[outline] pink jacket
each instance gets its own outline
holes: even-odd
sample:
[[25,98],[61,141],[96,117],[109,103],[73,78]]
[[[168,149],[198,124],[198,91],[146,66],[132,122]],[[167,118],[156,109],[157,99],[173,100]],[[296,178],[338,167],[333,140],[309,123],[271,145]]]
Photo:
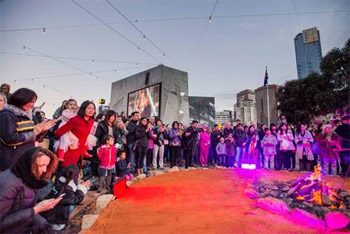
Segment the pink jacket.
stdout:
[[200,135],[200,142],[199,140],[200,148],[202,149],[209,148],[210,146],[210,138],[209,133],[205,132],[201,132]]
[[115,166],[115,162],[116,158],[117,148],[113,145],[109,147],[111,148],[107,148],[107,145],[102,145],[100,148],[100,153],[99,151],[98,157],[100,161],[100,167],[102,168],[109,169],[113,169]]

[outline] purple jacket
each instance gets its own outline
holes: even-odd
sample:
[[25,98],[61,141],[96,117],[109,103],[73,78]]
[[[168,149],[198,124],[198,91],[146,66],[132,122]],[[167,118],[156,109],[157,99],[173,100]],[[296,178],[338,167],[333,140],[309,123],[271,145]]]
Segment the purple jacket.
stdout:
[[170,141],[170,146],[181,146],[181,138],[177,135],[178,133],[178,129],[173,128],[172,127],[169,131],[168,137]]

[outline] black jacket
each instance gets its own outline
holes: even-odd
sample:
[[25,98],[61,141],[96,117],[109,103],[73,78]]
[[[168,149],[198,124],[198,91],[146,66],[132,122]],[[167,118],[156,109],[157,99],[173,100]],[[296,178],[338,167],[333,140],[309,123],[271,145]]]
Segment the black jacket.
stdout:
[[[64,192],[65,194],[63,198],[53,209],[46,212],[42,213],[42,216],[46,218],[49,223],[54,224],[68,224],[70,212],[70,205],[76,205],[83,201],[84,198],[87,191],[86,187],[80,184],[77,187],[72,180],[67,186]],[[65,184],[59,181],[51,192],[46,198],[56,198],[64,185]]]
[[[184,143],[185,141],[185,148],[190,149],[194,149],[195,146],[197,142],[198,134],[197,130],[195,129],[191,126],[187,128],[184,134],[185,138]],[[186,133],[192,133],[188,136],[186,136]]]
[[149,145],[149,140],[151,137],[150,131],[146,132],[146,130],[147,126],[144,126],[138,125],[135,132],[135,139],[137,142],[137,146],[146,147],[150,146]]
[[117,176],[120,177],[124,176],[129,174],[127,166],[127,164],[126,160],[124,160],[120,159],[117,163]]
[[11,170],[7,170],[0,174],[0,231],[2,234],[9,233],[28,233],[32,232],[35,233],[34,229],[39,230],[46,226],[47,224],[46,220],[40,215],[34,215],[34,207],[36,203],[37,199],[37,190],[29,187],[23,182],[21,178],[17,177]]
[[[102,141],[104,136],[109,135],[109,129],[105,121],[103,121],[99,123],[96,129],[95,136],[96,137],[98,141],[98,145],[100,145]],[[114,133],[114,128],[113,131]]]
[[7,169],[12,167],[23,154],[28,150],[34,147],[34,143],[36,139],[36,135],[34,133],[34,121],[32,117],[26,112],[16,107],[10,105],[4,109],[0,113],[0,171],[3,171]]
[[341,140],[340,141],[341,147],[344,149],[348,149],[340,152],[340,156],[349,156],[350,154],[350,125],[348,124],[343,124],[339,126],[338,126],[335,131],[340,137]]
[[211,140],[211,144],[214,148],[215,147],[219,144],[220,141],[220,137],[223,135],[218,131],[213,131],[210,136]]
[[135,136],[137,125],[137,121],[130,121],[127,126],[126,129],[127,127],[128,132],[127,139],[127,143],[128,145],[133,144],[134,144],[135,140]]

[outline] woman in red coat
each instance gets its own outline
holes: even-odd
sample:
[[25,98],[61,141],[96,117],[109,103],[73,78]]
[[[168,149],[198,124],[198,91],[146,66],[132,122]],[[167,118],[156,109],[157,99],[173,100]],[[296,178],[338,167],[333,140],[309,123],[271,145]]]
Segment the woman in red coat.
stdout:
[[64,161],[61,167],[65,167],[72,164],[76,165],[81,157],[85,156],[87,151],[87,147],[86,142],[89,135],[94,122],[94,117],[96,110],[95,103],[88,101],[82,102],[82,104],[76,116],[72,118],[63,126],[55,131],[55,136],[58,138],[69,131],[77,137],[79,141],[78,146],[75,150],[69,147],[68,151],[64,155]]

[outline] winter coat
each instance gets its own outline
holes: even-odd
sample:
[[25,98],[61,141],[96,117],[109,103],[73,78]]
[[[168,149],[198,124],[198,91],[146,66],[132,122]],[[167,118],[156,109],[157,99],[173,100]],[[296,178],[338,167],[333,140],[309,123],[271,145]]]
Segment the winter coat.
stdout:
[[259,139],[258,132],[256,131],[254,131],[253,134],[249,133],[247,134],[248,138],[246,144],[246,154],[251,155],[251,154],[255,154],[256,152]]
[[127,164],[126,160],[120,159],[117,163],[117,176],[120,177],[130,174],[128,171]]
[[335,131],[339,136],[341,138],[340,140],[340,144],[343,150],[340,152],[340,156],[343,157],[350,157],[350,124],[347,124],[343,123],[343,124],[337,127]]
[[278,143],[276,137],[272,135],[268,136],[266,134],[261,142],[261,144],[263,148],[263,154],[266,155],[275,155],[277,154],[276,150],[276,146]]
[[158,135],[156,136],[158,137],[154,140],[154,144],[159,145],[159,146],[164,145],[164,140],[168,138],[166,131],[161,132],[160,127],[156,126],[153,130],[154,134]]
[[246,132],[242,130],[236,130],[234,133],[234,137],[236,145],[237,146],[242,146],[244,142],[245,143],[248,139],[248,137]]
[[28,150],[34,147],[35,141],[37,137],[34,132],[34,124],[33,116],[29,113],[21,109],[11,105],[7,105],[0,113],[0,172],[12,167],[23,154]]
[[235,156],[235,145],[234,141],[231,140],[227,138],[225,141],[226,149],[226,156],[231,156],[231,157]]
[[128,132],[127,139],[127,143],[128,145],[133,144],[134,144],[136,140],[135,137],[137,125],[137,121],[130,121],[127,126],[126,128]]
[[[98,125],[95,133],[95,137],[96,137],[98,141],[98,145],[100,145],[103,140],[104,136],[109,135],[109,129],[105,121],[101,121]],[[114,128],[113,130],[113,135],[114,133]]]
[[295,150],[294,142],[294,138],[293,133],[291,130],[287,130],[287,133],[285,132],[282,133],[280,130],[277,134],[277,139],[280,144],[280,147],[279,147],[281,151],[286,151]]
[[[81,184],[76,185],[73,180],[69,182],[64,191],[65,194],[63,198],[53,209],[41,214],[47,219],[47,221],[52,224],[68,224],[70,212],[70,205],[77,205],[82,202],[87,192],[87,188]],[[51,192],[47,197],[48,199],[52,198],[56,198],[59,194],[58,194],[64,186],[66,178],[60,177],[59,181]]]
[[73,164],[77,164],[77,163],[82,156],[87,152],[87,146],[86,144],[87,138],[90,133],[94,121],[91,117],[87,122],[83,117],[77,116],[71,119],[63,126],[55,131],[55,135],[56,137],[60,137],[67,132],[70,131],[78,138],[79,142],[78,148],[77,149],[73,149],[69,148],[67,152],[64,155],[64,160],[63,167],[66,167],[68,165]]
[[116,159],[117,149],[115,146],[111,145],[110,148],[107,148],[107,145],[102,145],[98,154],[98,157],[100,161],[100,167],[109,170],[115,168],[115,163]]
[[118,145],[119,143],[119,148],[117,148],[121,151],[124,151],[124,146],[126,139],[126,135],[124,129],[118,129],[117,126],[114,130],[114,135],[115,141]]
[[226,152],[226,147],[225,143],[219,143],[218,145],[217,143],[216,150],[217,155],[221,155],[224,154],[225,156]]
[[171,128],[168,133],[168,137],[170,141],[170,146],[181,146],[181,137],[177,135],[178,133],[178,129],[172,128]]
[[220,137],[223,135],[218,131],[213,131],[210,136],[211,141],[211,145],[214,147],[216,147],[220,142]]
[[[308,160],[314,160],[314,157],[312,152],[311,145],[313,142],[313,138],[311,134],[308,130],[305,130],[305,132],[303,136],[302,134],[297,132],[295,135],[295,142],[297,146],[296,149],[296,158],[301,159],[303,158],[303,155],[306,155]],[[304,143],[304,141],[307,142],[307,143]],[[310,144],[307,144],[308,142]]]
[[205,152],[206,151],[209,149],[210,145],[210,138],[209,133],[203,131],[203,132],[200,133],[200,138],[199,142],[200,146],[200,149]]
[[223,133],[224,137],[228,137],[228,136],[231,132],[232,136],[234,133],[234,129],[230,128],[224,128]]
[[149,142],[148,149],[153,149],[154,147],[154,142],[153,133],[154,135],[153,130],[150,130],[151,139],[150,137]]
[[28,233],[36,226],[45,226],[46,221],[40,214],[34,215],[34,207],[36,203],[38,195],[37,189],[33,189],[28,186],[23,182],[21,178],[18,177],[9,169],[0,174],[0,231],[2,234],[11,233]]
[[137,142],[137,146],[146,147],[148,148],[149,144],[149,140],[151,137],[150,132],[151,131],[147,132],[146,131],[147,126],[138,125],[136,129],[135,136],[135,138]]
[[322,160],[327,161],[327,162],[330,161],[334,162],[334,161],[338,160],[339,157],[337,152],[335,151],[336,147],[336,144],[338,144],[340,139],[339,138],[337,134],[332,133],[329,135],[321,133],[321,134],[318,135],[316,140],[317,140],[319,148],[318,150]]
[[[187,128],[184,134],[185,138],[184,142],[186,143],[185,148],[189,149],[194,150],[197,142],[198,137],[198,133],[196,129],[195,129],[191,126]],[[192,133],[188,136],[186,136],[186,133]]]

